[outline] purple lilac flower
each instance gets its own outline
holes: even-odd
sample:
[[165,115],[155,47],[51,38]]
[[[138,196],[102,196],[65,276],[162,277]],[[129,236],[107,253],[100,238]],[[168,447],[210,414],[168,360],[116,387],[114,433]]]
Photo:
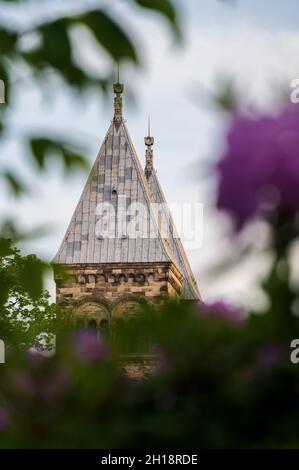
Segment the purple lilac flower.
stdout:
[[10,422],[10,416],[8,410],[2,406],[0,406],[0,431],[5,429],[9,426]]
[[283,360],[287,360],[288,355],[285,349],[281,345],[273,343],[267,343],[257,349],[254,362],[242,371],[242,377],[245,382],[252,382],[258,375],[261,369],[271,369],[281,365]]
[[15,376],[15,382],[18,388],[26,395],[31,398],[47,401],[50,401],[58,398],[64,395],[66,391],[70,386],[70,374],[63,368],[59,368],[50,374],[52,375],[45,377],[37,377],[32,372],[26,371],[22,371]]
[[221,300],[215,302],[207,304],[208,303],[200,303],[199,308],[202,313],[223,319],[227,320],[234,324],[239,324],[244,321],[245,317],[244,311],[239,308]]
[[231,126],[227,138],[227,147],[218,164],[219,181],[218,198],[217,204],[219,208],[229,211],[234,217],[237,223],[237,228],[241,228],[244,223],[258,214],[267,217],[270,210],[276,209],[286,212],[297,212],[299,208],[299,106],[292,106],[277,116],[246,116],[239,113],[234,114]]
[[158,373],[163,373],[168,372],[171,368],[171,364],[169,359],[165,351],[159,346],[155,346],[153,352],[156,357],[156,365],[155,372]]
[[75,339],[75,351],[78,357],[86,361],[92,361],[103,360],[107,358],[108,354],[107,347],[102,338],[96,335],[94,331],[86,330],[82,330],[76,334]]
[[259,365],[266,367],[272,367],[277,365],[281,363],[285,355],[285,352],[281,346],[276,344],[268,343],[258,349],[257,353],[256,358]]
[[29,349],[27,352],[27,358],[31,365],[38,367],[42,366],[42,365],[46,364],[49,359],[49,355],[47,355],[44,351],[43,353],[34,349]]

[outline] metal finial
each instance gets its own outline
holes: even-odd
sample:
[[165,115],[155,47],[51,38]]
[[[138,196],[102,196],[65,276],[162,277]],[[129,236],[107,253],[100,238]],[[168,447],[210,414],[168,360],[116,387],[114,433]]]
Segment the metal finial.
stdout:
[[151,147],[154,143],[154,137],[151,136],[151,127],[150,114],[148,117],[148,134],[144,139],[144,141],[146,146]]
[[117,81],[118,82],[113,85],[113,89],[116,96],[115,95],[114,102],[114,122],[117,129],[119,128],[120,124],[122,121],[122,94],[124,90],[124,85],[119,82],[119,64],[117,64]]
[[144,139],[145,144],[147,147],[146,152],[146,156],[145,175],[148,181],[151,175],[154,170],[153,163],[153,151],[152,147],[154,143],[154,137],[151,136],[151,127],[150,114],[148,117],[148,134]]
[[117,81],[113,86],[114,93],[118,96],[122,94],[124,89],[124,85],[120,83],[120,72],[119,63],[117,63]]
[[144,142],[147,147],[152,147],[150,146],[154,145],[155,140],[151,135],[151,117],[149,113],[148,117],[147,128],[147,135],[148,136],[144,137]]

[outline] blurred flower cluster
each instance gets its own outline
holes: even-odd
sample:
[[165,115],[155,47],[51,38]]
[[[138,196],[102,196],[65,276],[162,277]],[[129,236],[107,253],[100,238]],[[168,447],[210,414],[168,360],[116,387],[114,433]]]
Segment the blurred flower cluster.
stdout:
[[[298,319],[285,314],[283,322],[273,315],[252,315],[246,319],[234,308],[221,302],[212,306],[163,303],[159,308],[147,308],[138,318],[141,328],[146,329],[155,347],[144,355],[119,357],[117,345],[95,335],[94,331],[84,330],[75,333],[66,330],[58,336],[56,355],[46,356],[36,352],[24,353],[10,350],[0,385],[0,447],[134,448],[139,447],[220,447],[299,446],[297,427],[299,412],[299,368],[290,363],[288,341],[299,329]],[[151,361],[150,373],[145,372],[142,380],[125,373],[126,363],[134,363],[136,369],[147,371],[146,363]]]
[[234,217],[238,227],[242,227],[245,222],[258,215],[270,219],[276,211],[286,214],[293,214],[299,210],[299,106],[289,106],[277,116],[269,115],[243,114],[236,112],[233,116],[232,123],[227,138],[227,146],[218,166],[220,180],[218,198],[218,208],[229,210]]
[[[34,311],[40,327],[20,332],[26,344],[31,344],[32,338],[46,327],[58,331],[56,353],[48,356],[32,351],[28,353],[12,346],[6,353],[6,365],[1,368],[0,399],[0,447],[46,448],[50,447],[85,448],[201,447],[212,448],[298,447],[299,391],[299,368],[290,361],[290,341],[299,336],[299,319],[293,312],[298,299],[298,288],[290,282],[290,268],[287,254],[291,243],[298,237],[297,214],[299,207],[299,107],[282,111],[278,116],[258,116],[234,114],[227,141],[227,148],[218,165],[219,179],[218,207],[231,213],[237,223],[237,235],[246,222],[259,215],[272,225],[274,258],[270,271],[262,286],[269,301],[263,313],[245,312],[220,300],[212,304],[175,302],[167,302],[145,307],[136,320],[139,324],[137,328],[121,331],[111,339],[85,329],[75,332],[65,324],[61,325],[59,311],[54,322],[51,309],[46,325],[40,322],[41,310],[36,303]],[[5,299],[7,323],[15,309],[6,303],[10,292],[16,292],[23,303],[24,319],[29,315],[27,288],[23,282],[16,291],[14,282],[15,262],[22,274],[30,259],[23,259],[7,246],[2,257],[9,256],[11,287],[7,287]],[[147,331],[147,348],[135,354],[130,348],[123,354],[120,346],[130,341],[136,345],[136,339],[129,336],[137,331]],[[2,276],[8,264],[2,261]],[[7,328],[12,345],[12,329]]]

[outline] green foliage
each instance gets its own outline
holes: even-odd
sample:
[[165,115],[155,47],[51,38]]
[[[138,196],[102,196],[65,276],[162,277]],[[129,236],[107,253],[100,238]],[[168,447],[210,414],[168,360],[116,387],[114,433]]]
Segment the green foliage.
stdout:
[[[287,249],[297,236],[296,216],[278,216],[273,228],[273,248],[275,259],[271,272],[262,285],[270,306],[261,314],[250,313],[243,321],[235,321],[216,305],[207,311],[206,306],[199,304],[165,302],[159,305],[145,307],[137,318],[112,327],[104,336],[96,337],[93,332],[80,331],[75,334],[73,320],[49,301],[49,295],[43,288],[42,279],[49,266],[32,255],[24,256],[12,244],[27,237],[9,220],[0,226],[0,335],[6,344],[6,365],[1,365],[0,400],[0,447],[135,448],[147,446],[160,448],[209,447],[214,448],[299,447],[297,427],[299,412],[299,367],[290,362],[290,341],[299,336],[299,320],[291,311],[298,300],[298,289],[291,288]],[[41,85],[51,71],[64,80],[65,85],[83,91],[91,87],[106,91],[112,72],[105,76],[91,76],[74,61],[76,46],[71,39],[70,30],[75,26],[86,27],[113,62],[139,64],[140,52],[122,24],[102,10],[98,9],[69,17],[56,18],[33,26],[30,32],[37,33],[40,43],[34,50],[24,51],[20,46],[22,36],[27,32],[13,30],[3,23],[0,27],[0,77],[5,81],[8,104],[14,90],[12,71],[16,65],[23,65]],[[60,157],[66,170],[84,166],[83,155],[64,139],[28,136],[28,141],[34,160],[41,171],[47,169],[47,161],[55,155]],[[180,34],[179,20],[170,0],[131,0],[140,8],[159,12],[170,24],[176,36]],[[14,194],[20,197],[26,190],[26,186],[12,171],[2,168],[0,172]],[[234,109],[237,103],[231,83],[214,99],[223,109]],[[57,336],[56,355],[49,356],[24,353],[31,346],[52,348],[55,332]],[[5,133],[6,105],[0,108],[0,132]],[[126,377],[127,370],[135,371],[135,379]],[[144,371],[143,379],[135,380],[140,370]],[[62,279],[66,274],[59,270],[59,275]]]
[[17,196],[19,196],[27,192],[23,182],[14,173],[10,171],[5,171],[3,175],[2,175],[6,180],[12,192]]
[[[9,423],[1,432],[1,447],[119,448],[167,448],[202,447],[206,448],[283,447],[295,447],[299,445],[297,432],[299,392],[298,384],[299,368],[289,362],[289,339],[298,333],[298,319],[291,319],[288,311],[281,319],[269,312],[264,315],[253,315],[239,323],[233,322],[216,309],[206,314],[203,306],[184,303],[166,303],[156,307],[150,307],[136,318],[139,330],[147,331],[152,343],[151,355],[129,355],[118,357],[124,337],[112,335],[110,340],[99,339],[90,332],[80,331],[75,335],[66,331],[58,336],[56,355],[49,358],[34,356],[8,354],[4,373],[4,379],[0,386],[0,406],[9,412]],[[152,371],[142,380],[127,379],[123,369],[146,370],[145,364],[151,365]]]
[[222,85],[214,98],[214,101],[217,107],[225,111],[229,111],[229,112],[233,111],[237,109],[238,101],[234,87],[234,85],[232,81],[226,81]]
[[1,29],[0,31],[0,35],[1,53],[4,54],[11,56],[16,45],[18,37],[17,33],[5,29]]
[[130,316],[122,322],[111,319],[110,328],[104,335],[96,336],[94,330],[74,330],[73,317],[56,311],[56,307],[49,305],[47,295],[41,291],[31,291],[26,279],[40,276],[42,266],[35,257],[21,257],[8,239],[1,239],[0,291],[4,322],[1,330],[12,344],[33,345],[37,340],[50,345],[49,332],[57,332],[56,354],[50,357],[21,353],[15,348],[8,350],[0,387],[1,447],[49,448],[140,448],[148,447],[171,448],[197,447],[210,448],[272,448],[299,447],[297,424],[299,416],[299,367],[290,361],[292,339],[299,337],[299,319],[291,312],[299,291],[291,288],[287,253],[294,236],[291,222],[284,217],[276,221],[273,240],[276,256],[268,277],[262,285],[269,300],[269,307],[262,313],[244,315],[220,303],[209,307],[200,303],[166,301],[155,305],[145,305],[136,317]]
[[61,155],[66,170],[70,170],[76,167],[81,169],[87,167],[87,163],[85,159],[74,149],[73,150],[65,143],[54,140],[40,138],[36,138],[30,140],[30,147],[35,160],[37,164],[40,169],[44,169],[49,156],[54,155]]
[[[12,100],[12,96],[15,92],[15,70],[21,66],[26,68],[30,78],[42,87],[46,83],[53,72],[63,80],[65,85],[83,93],[91,88],[98,90],[103,93],[107,92],[108,87],[115,75],[115,63],[123,64],[130,63],[136,67],[140,65],[140,51],[131,36],[131,31],[113,17],[113,11],[109,14],[101,8],[91,10],[87,7],[82,13],[42,20],[38,23],[33,21],[31,28],[27,31],[21,30],[0,22],[0,77],[5,83],[6,104],[0,106],[0,135],[6,131],[6,111]],[[44,169],[47,159],[54,153],[61,159],[67,173],[79,166],[84,166],[85,158],[82,151],[78,150],[76,144],[68,141],[54,138],[45,135],[38,138],[31,136],[26,137],[33,156],[39,168]],[[105,54],[110,60],[111,67],[107,74],[92,75],[79,64],[75,60],[78,44],[71,40],[71,29],[78,26],[86,28],[94,38],[99,47],[98,54]],[[174,8],[170,0],[156,0],[152,2],[133,0],[138,7],[144,7],[154,9],[171,24],[174,32],[178,35],[179,27],[179,21]],[[14,172],[5,167],[0,169],[0,174],[14,195],[18,197],[24,194],[26,186]],[[38,45],[34,48],[25,51],[22,45],[22,38],[28,34],[35,34],[39,40]],[[15,1],[17,10],[17,3],[27,3]],[[0,0],[0,5],[5,2]]]
[[50,334],[55,333],[55,326],[57,307],[49,303],[49,294],[43,290],[43,275],[50,267],[41,261],[34,255],[22,256],[17,248],[12,247],[11,240],[2,238],[0,240],[0,337],[20,348],[28,347],[43,339],[44,345],[48,345],[51,340]]
[[90,29],[98,42],[109,54],[116,62],[120,62],[126,60],[130,61],[136,64],[139,62],[135,46],[124,30],[103,11],[92,11],[84,15],[73,20],[72,23],[81,23]]
[[167,0],[135,0],[136,4],[140,6],[160,13],[165,16],[168,20],[177,38],[181,38],[181,31],[179,25],[177,13],[171,1]]

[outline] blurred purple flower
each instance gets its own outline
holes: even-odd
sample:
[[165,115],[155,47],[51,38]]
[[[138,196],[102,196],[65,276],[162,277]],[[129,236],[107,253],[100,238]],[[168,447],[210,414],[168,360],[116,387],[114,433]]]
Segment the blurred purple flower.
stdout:
[[159,346],[155,346],[153,349],[153,354],[154,354],[156,358],[156,362],[155,373],[159,373],[157,374],[168,372],[171,368],[171,364],[169,359],[165,351]]
[[267,344],[263,346],[257,351],[256,359],[258,364],[265,367],[273,367],[281,363],[285,355],[285,352],[281,346],[276,344]]
[[103,360],[107,359],[108,355],[108,350],[106,345],[101,337],[97,335],[93,330],[83,330],[76,333],[75,340],[75,351],[78,357],[86,361],[92,361]]
[[68,372],[64,368],[60,368],[50,374],[50,376],[42,377],[36,377],[33,373],[28,371],[24,371],[19,373],[15,376],[15,382],[19,389],[29,397],[46,401],[50,401],[58,398],[64,395],[65,391],[69,388],[70,384],[70,377]]
[[288,353],[281,345],[273,343],[269,343],[259,347],[255,353],[254,362],[242,371],[242,377],[245,382],[251,382],[261,375],[260,374],[264,375],[264,369],[267,368],[271,369],[281,365],[283,360],[288,361]]
[[256,375],[256,368],[253,366],[249,366],[242,370],[241,371],[241,378],[244,382],[249,383],[253,381],[255,379]]
[[27,358],[31,365],[38,367],[42,366],[42,365],[46,364],[49,359],[49,355],[48,357],[45,353],[42,353],[36,350],[30,349],[27,352]]
[[244,311],[237,307],[226,302],[220,300],[215,302],[207,304],[202,302],[198,305],[200,312],[209,315],[220,318],[221,319],[225,319],[235,324],[239,324],[244,321],[245,315]]
[[10,416],[8,410],[2,406],[0,406],[0,431],[3,430],[9,426],[10,422]]
[[218,165],[218,171],[220,179],[217,204],[220,209],[228,210],[235,217],[238,228],[258,213],[267,217],[269,210],[277,209],[286,212],[295,212],[299,210],[299,106],[291,106],[277,116],[247,116],[236,113],[233,117],[232,124],[227,137],[227,148],[222,156]]

